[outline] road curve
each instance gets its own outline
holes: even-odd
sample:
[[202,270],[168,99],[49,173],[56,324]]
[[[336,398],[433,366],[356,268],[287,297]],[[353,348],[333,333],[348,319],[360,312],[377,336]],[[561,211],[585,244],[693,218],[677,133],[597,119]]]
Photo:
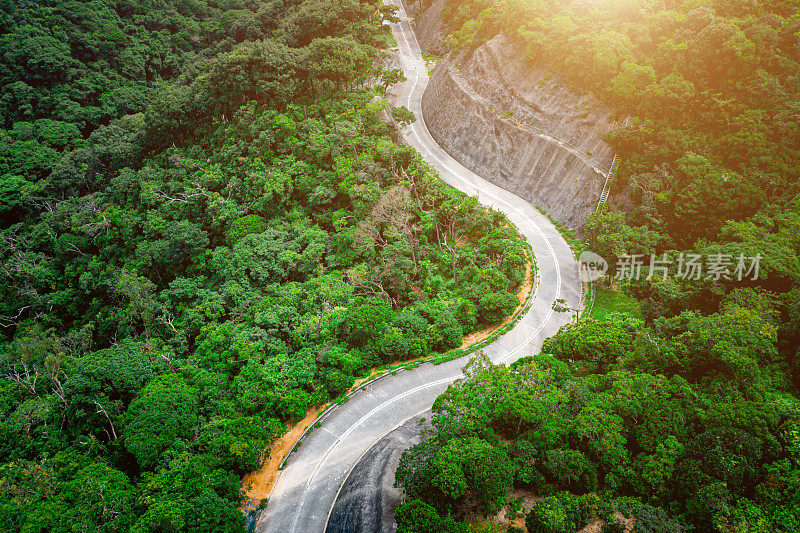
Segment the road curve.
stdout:
[[338,495],[326,527],[326,533],[377,533],[393,531],[395,510],[401,504],[402,494],[400,490],[394,487],[395,473],[404,450],[420,441],[423,430],[430,428],[431,411],[427,411],[424,417],[414,417],[381,439],[368,450],[348,476]]
[[[429,410],[436,397],[460,376],[465,360],[456,360],[439,365],[427,364],[378,381],[360,390],[331,412],[320,426],[309,433],[282,471],[256,527],[258,533],[322,533],[341,487],[356,464],[379,440],[414,417]],[[552,305],[557,298],[566,298],[569,307],[577,308],[582,294],[577,264],[567,244],[550,221],[526,201],[494,185],[467,169],[446,153],[433,139],[422,116],[421,102],[428,80],[428,72],[409,19],[399,4],[399,23],[392,24],[406,81],[398,90],[398,105],[404,105],[416,115],[417,121],[404,129],[403,136],[439,174],[444,181],[467,194],[476,196],[481,203],[504,212],[531,244],[538,266],[538,284],[531,308],[512,330],[484,349],[484,353],[496,362],[509,362],[523,356],[538,353],[544,339],[556,333],[570,318],[569,314],[553,312]]]

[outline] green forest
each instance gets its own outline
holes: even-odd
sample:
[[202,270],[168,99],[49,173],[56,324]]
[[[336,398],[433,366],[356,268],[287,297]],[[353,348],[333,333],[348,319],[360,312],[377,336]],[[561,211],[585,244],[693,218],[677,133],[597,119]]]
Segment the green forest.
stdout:
[[[717,279],[681,280],[675,264],[648,280],[620,280],[614,286],[636,302],[636,312],[603,313],[602,318],[582,318],[543,343],[542,355],[531,354],[507,368],[478,357],[465,366],[465,378],[450,388],[434,405],[434,431],[403,455],[396,480],[410,498],[396,514],[400,532],[506,531],[506,527],[474,520],[506,509],[507,515],[523,517],[528,533],[570,533],[584,527],[595,516],[604,520],[603,531],[682,532],[768,533],[800,531],[800,260],[800,4],[795,0],[604,0],[573,2],[546,0],[446,0],[443,12],[451,54],[464,57],[499,33],[513,41],[531,63],[546,65],[551,71],[612,107],[618,124],[607,138],[621,159],[611,194],[621,209],[603,209],[587,217],[584,247],[604,256],[612,266],[624,253],[677,257],[681,254],[763,256],[758,280]],[[537,495],[529,511],[511,494],[514,489]]]
[[395,13],[375,0],[1,0],[0,5],[0,294],[0,531],[32,533],[88,531],[243,531],[241,478],[269,454],[271,441],[311,408],[338,398],[373,368],[459,347],[463,336],[498,322],[518,307],[517,293],[530,259],[519,236],[504,217],[441,182],[413,150],[398,145],[382,113],[409,120],[407,109],[387,107],[386,88],[404,78],[399,71],[380,67],[387,37],[381,24]]
[[[374,0],[0,0],[0,531],[35,533],[87,531],[242,532],[242,476],[262,464],[275,440],[313,408],[340,401],[355,383],[377,369],[458,348],[466,335],[499,323],[519,306],[518,294],[533,258],[506,217],[445,184],[414,150],[398,143],[397,125],[414,120],[409,110],[390,106],[386,92],[404,76],[383,61],[396,9]],[[796,0],[446,0],[442,14],[451,54],[464,57],[498,34],[511,40],[531,64],[539,64],[611,107],[617,124],[606,139],[620,157],[609,207],[588,216],[580,244],[614,264],[625,255],[762,257],[758,279],[727,276],[682,279],[675,261],[660,275],[617,281],[611,288],[631,303],[578,319],[544,342],[542,352],[499,367],[480,354],[465,364],[465,375],[434,403],[433,430],[403,454],[395,479],[407,498],[395,515],[400,533],[515,531],[483,519],[502,511],[532,533],[571,533],[600,518],[603,531],[761,533],[800,531],[800,2]],[[517,493],[536,495],[526,508]]]

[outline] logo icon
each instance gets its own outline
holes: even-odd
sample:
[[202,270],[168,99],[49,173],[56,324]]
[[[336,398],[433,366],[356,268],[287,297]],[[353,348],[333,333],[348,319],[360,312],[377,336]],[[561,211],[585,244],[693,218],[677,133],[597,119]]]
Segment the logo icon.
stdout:
[[590,251],[583,251],[579,258],[579,265],[582,282],[591,282],[603,277],[608,271],[608,263],[602,256]]

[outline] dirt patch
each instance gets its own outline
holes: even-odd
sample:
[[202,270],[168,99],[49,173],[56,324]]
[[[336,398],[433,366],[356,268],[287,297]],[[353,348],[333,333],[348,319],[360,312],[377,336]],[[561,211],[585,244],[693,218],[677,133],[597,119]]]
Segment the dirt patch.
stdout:
[[278,467],[283,459],[301,435],[330,404],[317,406],[309,410],[304,418],[293,426],[287,426],[287,431],[272,443],[269,456],[256,471],[246,474],[243,478],[243,487],[245,491],[245,500],[241,507],[245,509],[256,506],[263,500],[268,497],[279,475]]
[[521,499],[521,512],[519,516],[512,520],[508,518],[506,514],[508,509],[507,506],[502,508],[497,514],[486,517],[486,521],[492,523],[501,525],[507,528],[513,526],[526,532],[525,520],[525,516],[529,513],[535,502],[542,499],[541,497],[536,495],[531,491],[523,489],[514,489],[508,496],[508,501],[512,500]]

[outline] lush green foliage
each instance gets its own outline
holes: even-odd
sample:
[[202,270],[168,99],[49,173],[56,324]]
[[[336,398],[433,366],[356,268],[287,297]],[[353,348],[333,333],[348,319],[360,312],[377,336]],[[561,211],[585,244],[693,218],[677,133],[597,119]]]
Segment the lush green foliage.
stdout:
[[[686,523],[701,530],[730,529],[793,531],[800,522],[800,501],[796,497],[796,478],[800,473],[797,442],[800,402],[787,394],[734,388],[743,384],[735,377],[692,384],[679,375],[668,377],[640,370],[627,370],[621,362],[608,372],[577,377],[566,364],[547,354],[517,361],[511,368],[493,366],[485,358],[475,358],[465,369],[466,377],[448,389],[434,404],[436,433],[404,453],[396,477],[414,502],[422,500],[443,513],[493,512],[506,503],[506,494],[513,485],[547,497],[536,504],[527,518],[529,531],[574,532],[595,515],[608,518],[613,508],[634,515],[644,531],[679,531]],[[642,330],[637,333],[649,342],[660,343]],[[601,499],[594,501],[588,493],[597,493]],[[569,494],[588,494],[581,500]]]
[[613,266],[619,254],[644,254],[685,251],[708,255],[716,253],[762,255],[761,282],[772,290],[786,291],[797,285],[800,268],[800,242],[797,238],[800,217],[798,177],[800,173],[800,88],[797,73],[800,62],[798,3],[794,0],[776,2],[715,0],[699,2],[673,2],[661,0],[600,1],[568,3],[544,0],[518,2],[472,0],[447,2],[443,14],[453,33],[449,41],[456,54],[472,49],[501,32],[516,43],[531,62],[545,64],[583,90],[592,91],[613,108],[619,125],[608,137],[622,161],[614,182],[614,191],[627,207],[625,214],[604,211],[590,216],[585,227],[588,248],[603,255]]
[[[800,384],[798,311],[800,160],[798,3],[794,0],[773,2],[714,0],[695,2],[644,0],[587,2],[448,0],[442,13],[451,33],[447,41],[454,54],[466,53],[503,31],[533,63],[546,63],[553,71],[612,106],[619,125],[607,138],[622,158],[613,191],[625,206],[625,213],[602,211],[589,215],[584,231],[587,248],[603,255],[612,265],[624,254],[669,254],[674,261],[680,253],[762,255],[760,279],[746,283],[723,279],[680,280],[675,262],[663,273],[617,284],[627,295],[600,304],[608,309],[566,327],[544,343],[542,355],[520,361],[507,370],[478,359],[467,366],[465,379],[450,388],[436,403],[435,433],[403,455],[397,477],[410,496],[435,508],[438,517],[493,511],[507,501],[502,492],[512,486],[542,495],[526,518],[528,531],[576,531],[590,515],[604,518],[607,531],[624,531],[612,512],[634,518],[635,531],[796,531],[800,526],[797,388]],[[515,474],[490,481],[440,459],[454,446],[467,458],[472,449],[491,448],[482,457],[504,471],[509,458]],[[605,312],[612,308],[627,309],[636,302],[637,314]]]
[[[691,286],[671,281],[633,284],[628,288],[639,297],[647,322],[628,314],[609,313],[602,320],[587,318],[568,325],[543,343],[543,355],[523,359],[508,368],[495,366],[478,357],[465,368],[466,377],[436,400],[435,434],[404,453],[396,477],[411,497],[436,507],[439,517],[448,512],[460,517],[476,512],[492,512],[505,503],[510,487],[526,489],[546,498],[536,503],[526,519],[529,531],[575,531],[588,515],[605,518],[608,531],[625,530],[611,515],[615,509],[634,519],[637,531],[795,531],[800,523],[800,499],[796,498],[800,468],[797,441],[800,407],[798,399],[796,290],[779,297],[761,288],[739,288],[724,294],[721,286],[705,283],[681,293],[678,289]],[[510,458],[514,474],[491,479],[444,467],[459,461],[442,462],[441,455],[456,445],[463,457],[482,446],[494,449],[481,457],[496,472],[504,472]],[[651,288],[671,288],[674,297],[654,306]],[[690,306],[692,299],[703,299],[702,305]],[[584,500],[594,493],[600,501]]]
[[[489,0],[448,1],[443,14],[454,32],[450,44],[458,50],[476,46],[502,31],[520,44],[531,62],[543,61],[584,89],[592,90],[614,106],[619,116],[632,118],[630,126],[618,128],[611,140],[623,158],[617,190],[625,189],[637,204],[629,219],[669,236],[678,245],[692,245],[698,238],[717,239],[730,220],[745,220],[760,212],[752,223],[770,233],[780,233],[762,218],[773,218],[781,207],[791,204],[796,214],[799,134],[797,111],[800,101],[796,71],[800,62],[797,33],[800,28],[796,1],[760,1],[712,0],[701,2],[676,2],[661,0],[637,0],[567,3],[548,0],[517,2],[496,2]],[[781,242],[796,251],[793,243]]]
[[[375,365],[423,356],[460,345],[464,334],[498,321],[514,307],[526,260],[519,238],[502,217],[442,183],[411,149],[398,147],[378,115],[386,109],[385,87],[402,79],[397,71],[382,71],[375,61],[384,38],[380,20],[393,18],[393,10],[370,0],[133,2],[44,0],[35,2],[0,2],[0,83],[4,97],[0,101],[0,210],[3,214],[0,294],[0,529],[12,531],[241,531],[239,475],[255,468],[268,453],[271,440],[311,407],[340,395]],[[393,114],[404,123],[411,119],[402,110]]]
[[526,526],[529,533],[571,533],[579,530],[586,526],[591,516],[589,506],[582,499],[565,492],[561,492],[553,496],[548,496],[535,503],[526,519]]

